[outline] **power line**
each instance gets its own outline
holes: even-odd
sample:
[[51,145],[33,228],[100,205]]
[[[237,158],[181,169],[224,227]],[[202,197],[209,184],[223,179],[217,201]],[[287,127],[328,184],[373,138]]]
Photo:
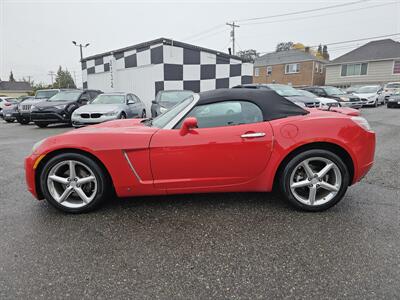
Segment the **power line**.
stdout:
[[322,14],[308,16],[304,17],[294,18],[279,20],[268,21],[251,23],[243,24],[240,25],[242,26],[247,26],[265,24],[275,23],[293,21],[299,20],[310,19],[312,18],[326,16],[339,14],[362,10],[379,7],[396,4],[399,2],[390,2],[388,3],[387,3],[358,8],[354,9],[350,9],[345,11],[334,12]]
[[183,38],[184,42],[186,40],[190,40],[196,37],[201,36],[208,33],[220,28],[221,27],[225,26],[225,24],[219,24],[210,28],[195,34],[189,36],[185,38]]
[[366,2],[372,0],[361,0],[359,1],[354,1],[354,2],[338,4],[319,8],[305,10],[292,12],[288,13],[273,15],[261,17],[259,17],[244,19],[235,20],[235,22],[246,22],[259,20],[273,18],[285,16],[302,14],[317,11],[325,10],[335,8],[348,6]]

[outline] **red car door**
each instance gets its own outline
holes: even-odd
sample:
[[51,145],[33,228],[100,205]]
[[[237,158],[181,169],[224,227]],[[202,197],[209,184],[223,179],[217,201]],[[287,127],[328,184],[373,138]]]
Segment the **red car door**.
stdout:
[[[256,177],[263,172],[267,165],[272,149],[273,133],[269,122],[259,121],[251,124],[251,119],[240,121],[239,125],[228,125],[235,123],[228,120],[238,114],[228,109],[229,116],[224,115],[223,117],[216,115],[221,109],[221,105],[213,112],[202,109],[207,113],[205,117],[200,113],[189,113],[188,117],[197,117],[200,128],[195,129],[183,135],[179,129],[161,129],[153,136],[150,146],[150,156],[155,188],[166,189],[190,189],[239,185],[244,183]],[[210,126],[222,119],[223,124],[216,123],[217,126]],[[248,121],[248,124],[241,124]],[[226,105],[222,110],[226,109]]]

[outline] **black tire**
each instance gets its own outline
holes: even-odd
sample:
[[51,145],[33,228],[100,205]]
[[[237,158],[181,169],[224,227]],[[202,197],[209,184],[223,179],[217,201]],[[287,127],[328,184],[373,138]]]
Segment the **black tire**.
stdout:
[[143,110],[142,113],[141,118],[145,119],[146,117],[146,110]]
[[[44,197],[51,205],[60,210],[64,212],[71,213],[83,213],[95,210],[107,197],[112,191],[107,191],[106,187],[112,186],[110,185],[108,177],[99,165],[92,159],[84,155],[76,153],[65,153],[56,156],[50,159],[44,166],[40,175],[40,184]],[[81,162],[90,168],[96,178],[98,187],[97,192],[93,200],[87,204],[83,207],[77,208],[73,208],[67,207],[61,204],[54,199],[50,193],[47,184],[47,179],[50,171],[52,167],[61,162],[67,160],[73,160]]]
[[376,98],[374,105],[376,107],[380,106],[379,105],[378,100]]
[[[299,209],[314,212],[323,211],[335,205],[342,199],[346,192],[350,181],[349,171],[348,171],[347,167],[341,158],[332,152],[325,150],[316,149],[314,150],[307,150],[291,158],[284,167],[279,175],[279,188],[282,194],[290,204]],[[320,205],[308,205],[297,200],[290,189],[290,178],[292,173],[301,162],[309,158],[313,158],[314,157],[320,157],[325,158],[333,162],[339,168],[341,175],[341,185],[337,193],[330,201]]]
[[122,112],[119,117],[119,119],[126,119],[126,114],[123,112]]
[[4,121],[8,122],[6,123],[13,123],[15,121],[13,120],[8,119]]
[[40,128],[46,128],[49,124],[50,123],[42,122],[35,122],[35,125],[39,127]]
[[20,118],[16,120],[22,125],[26,125],[30,123],[30,120],[25,118]]

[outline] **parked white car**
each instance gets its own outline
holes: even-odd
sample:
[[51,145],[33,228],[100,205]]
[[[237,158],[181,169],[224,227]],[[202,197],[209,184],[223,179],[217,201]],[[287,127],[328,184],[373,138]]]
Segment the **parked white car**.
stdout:
[[304,96],[310,97],[315,99],[319,100],[320,104],[320,108],[329,108],[330,106],[333,107],[339,107],[341,106],[339,102],[333,99],[323,97],[319,97],[311,92],[304,90],[298,89],[299,92]]
[[106,93],[98,95],[97,97],[88,104],[80,107],[74,111],[71,118],[72,124],[75,127],[79,127],[87,125],[96,124],[112,120],[130,118],[146,118],[146,109],[144,104],[136,95],[129,93],[122,93],[114,92],[112,93]]
[[0,115],[2,115],[2,113],[3,109],[14,104],[18,103],[17,99],[10,97],[0,97]]
[[400,82],[390,82],[386,84],[383,89],[383,92],[386,103],[387,101],[391,95],[393,95],[398,92],[400,92]]
[[363,106],[374,106],[376,107],[382,104],[385,104],[385,96],[384,96],[382,87],[378,85],[366,85],[368,86],[363,86],[356,90],[353,94],[359,97],[363,103]]

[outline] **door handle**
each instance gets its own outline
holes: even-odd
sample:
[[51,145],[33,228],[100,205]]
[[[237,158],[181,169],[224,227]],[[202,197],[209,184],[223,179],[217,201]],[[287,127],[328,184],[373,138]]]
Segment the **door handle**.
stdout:
[[241,135],[242,138],[255,138],[264,137],[266,134],[262,132],[259,132],[255,133],[246,133]]

